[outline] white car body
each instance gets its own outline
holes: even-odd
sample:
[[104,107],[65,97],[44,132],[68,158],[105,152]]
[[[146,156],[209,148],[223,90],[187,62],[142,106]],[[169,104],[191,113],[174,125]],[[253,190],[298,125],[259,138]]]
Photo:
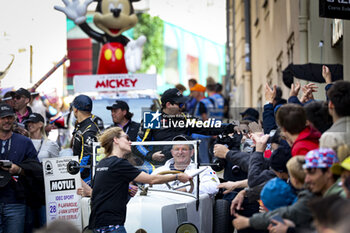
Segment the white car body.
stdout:
[[[215,228],[216,225],[223,225],[224,215],[221,214],[228,211],[228,204],[224,202],[225,206],[214,204],[214,197],[210,197],[207,193],[199,195],[199,190],[196,190],[195,194],[183,192],[172,189],[166,190],[148,187],[143,190],[139,190],[136,195],[129,200],[127,207],[126,221],[124,225],[128,233],[177,233],[194,232],[207,233],[218,232]],[[82,198],[81,206],[82,210],[82,220],[84,229],[88,225],[90,212],[90,198]],[[165,145],[170,143],[175,144],[194,144],[198,142],[194,141],[188,141],[184,142],[177,141],[175,142],[142,142],[141,143],[155,145],[157,143]],[[197,231],[188,230],[188,224],[194,226]],[[199,169],[193,172],[197,174],[206,169]],[[181,231],[177,231],[180,226],[183,227]],[[195,146],[195,155],[197,155],[197,149]],[[95,168],[96,161],[95,158],[93,162]],[[132,142],[136,145],[141,142]],[[226,233],[226,231],[220,231],[219,233]],[[98,143],[94,143],[94,146],[98,146]],[[227,220],[225,224],[231,224]],[[195,162],[199,159],[195,157]],[[227,201],[219,200],[225,202]]]
[[198,211],[196,207],[196,198],[194,195],[178,191],[170,190],[159,190],[150,188],[145,196],[140,195],[140,191],[136,196],[131,198],[127,206],[127,213],[125,225],[127,232],[138,232],[136,231],[142,229],[148,232],[156,233],[171,232],[175,232],[180,225],[184,223],[192,223],[198,230],[198,232],[208,233],[212,233],[212,226],[213,200],[206,193],[200,196]]
[[[212,233],[213,215],[213,199],[206,194],[199,195],[199,205],[197,210],[196,205],[197,199],[195,195],[175,190],[162,190],[149,188],[146,195],[141,195],[140,191],[131,199],[127,205],[127,212],[125,226],[127,232],[129,233],[138,232],[138,230],[142,229],[146,232],[151,233],[175,232],[179,226],[185,223],[191,223],[197,228],[198,232],[205,233]],[[90,198],[82,198],[81,204],[82,212],[82,219],[84,228],[88,225],[90,212]]]

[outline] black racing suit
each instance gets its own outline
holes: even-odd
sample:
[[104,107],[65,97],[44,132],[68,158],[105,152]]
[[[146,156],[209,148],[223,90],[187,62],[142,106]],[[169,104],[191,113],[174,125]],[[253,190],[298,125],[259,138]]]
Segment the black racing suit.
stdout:
[[[93,149],[93,142],[97,142],[97,136],[100,132],[98,127],[91,117],[90,117],[77,124],[73,132],[72,147],[74,156],[78,156],[80,165],[91,165],[92,161]],[[81,172],[81,177],[86,183],[90,184],[91,180],[91,169],[83,168],[79,171]]]
[[[131,141],[136,141],[137,136],[139,131],[140,125],[140,123],[137,123],[131,120],[129,120],[128,123],[123,126],[123,130],[129,137]],[[114,124],[112,127],[120,127],[120,125],[115,123]]]

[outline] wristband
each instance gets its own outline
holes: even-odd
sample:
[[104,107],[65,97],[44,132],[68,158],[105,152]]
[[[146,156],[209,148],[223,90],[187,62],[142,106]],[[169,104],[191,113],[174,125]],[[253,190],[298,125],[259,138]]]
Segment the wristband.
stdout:
[[21,173],[22,169],[20,166],[17,174],[19,175]]
[[178,174],[175,174],[175,180],[178,180]]

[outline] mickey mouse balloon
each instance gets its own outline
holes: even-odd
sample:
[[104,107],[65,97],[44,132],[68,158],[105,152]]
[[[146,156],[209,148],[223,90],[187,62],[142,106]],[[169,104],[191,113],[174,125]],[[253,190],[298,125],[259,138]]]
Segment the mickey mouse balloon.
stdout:
[[97,73],[100,74],[125,73],[137,71],[141,67],[142,49],[147,37],[141,36],[136,40],[130,40],[126,37],[122,35],[123,32],[135,26],[138,20],[133,8],[132,3],[140,0],[94,0],[98,2],[93,20],[95,25],[105,33],[100,33],[92,29],[86,22],[86,14],[88,5],[94,1],[92,0],[86,0],[82,2],[78,0],[62,0],[66,7],[58,6],[53,7],[57,10],[62,12],[85,32],[90,37],[103,44],[99,56],[99,60]]

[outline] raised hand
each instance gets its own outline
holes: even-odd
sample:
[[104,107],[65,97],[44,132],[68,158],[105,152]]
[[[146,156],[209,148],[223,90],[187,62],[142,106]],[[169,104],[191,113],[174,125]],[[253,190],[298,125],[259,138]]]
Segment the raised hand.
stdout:
[[255,134],[251,134],[251,138],[254,142],[256,146],[256,151],[259,152],[264,152],[266,148],[268,139],[269,139],[269,135],[267,134],[265,135],[261,133],[253,133]]
[[331,73],[328,67],[324,65],[322,67],[322,75],[326,82],[328,84],[332,83],[332,78]]
[[273,88],[272,90],[266,82],[265,89],[265,100],[271,103],[272,103],[276,96],[276,85],[273,86]]
[[290,96],[298,96],[299,92],[301,87],[300,82],[295,83],[297,84],[293,84],[291,85]]
[[263,130],[261,125],[255,122],[251,122],[248,124],[249,130],[249,132],[252,133],[263,133]]
[[78,25],[84,23],[86,20],[86,14],[88,5],[92,2],[94,1],[92,0],[86,0],[83,2],[82,3],[78,0],[71,0],[73,1],[67,0],[62,0],[65,6],[65,7],[55,5],[54,8],[55,9],[62,12],[70,19],[74,21],[74,23]]
[[317,88],[318,88],[315,83],[310,83],[302,87],[303,95],[300,101],[302,103],[304,103],[310,100],[314,99],[313,92],[317,92]]
[[133,73],[140,69],[141,67],[142,54],[143,46],[146,41],[146,37],[142,35],[136,40],[132,40],[126,45],[125,50],[125,61],[128,71]]

